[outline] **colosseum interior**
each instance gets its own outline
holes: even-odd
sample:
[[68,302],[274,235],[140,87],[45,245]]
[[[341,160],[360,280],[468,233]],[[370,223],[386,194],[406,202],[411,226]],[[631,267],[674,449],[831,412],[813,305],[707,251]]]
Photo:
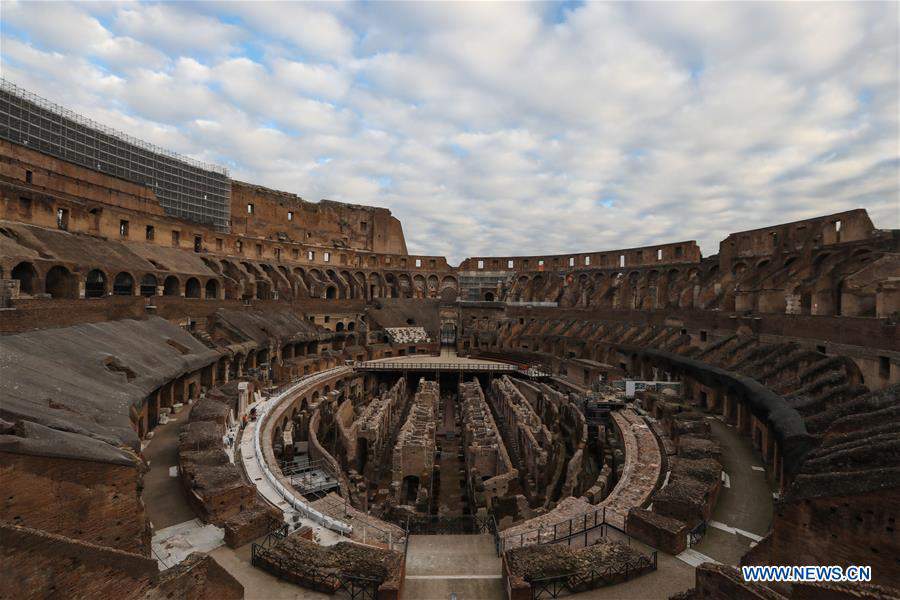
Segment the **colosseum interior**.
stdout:
[[[0,598],[322,598],[336,594],[359,598],[525,598],[884,599],[900,594],[900,325],[900,231],[879,229],[863,208],[728,235],[709,257],[691,240],[566,255],[474,256],[452,267],[444,257],[408,254],[401,223],[387,209],[304,199],[296,195],[230,179],[226,171],[108,135],[42,105],[22,90],[4,83],[0,98],[0,351]],[[748,565],[871,565],[870,583],[769,585],[746,582],[739,568]]]

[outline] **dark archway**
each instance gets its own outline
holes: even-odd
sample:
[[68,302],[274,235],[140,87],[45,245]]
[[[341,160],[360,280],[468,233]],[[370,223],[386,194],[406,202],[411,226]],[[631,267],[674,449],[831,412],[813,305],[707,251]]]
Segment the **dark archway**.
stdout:
[[219,295],[219,285],[217,279],[211,279],[207,281],[205,288],[205,297],[208,299],[218,299]]
[[121,272],[115,276],[113,283],[113,295],[130,296],[134,294],[134,279],[131,274],[125,272]]
[[140,295],[146,297],[156,296],[157,292],[158,280],[153,274],[147,274],[141,279],[140,288]]
[[45,292],[51,295],[52,298],[77,298],[78,292],[77,280],[74,275],[67,268],[60,266],[55,266],[48,271],[45,281]]
[[185,298],[200,298],[201,294],[201,286],[199,281],[197,278],[191,277],[186,281],[185,286]]
[[420,480],[418,476],[414,476],[410,475],[403,478],[401,492],[401,499],[407,504],[411,505],[415,503],[417,497],[420,484]]
[[20,292],[31,295],[35,293],[37,274],[36,270],[33,264],[29,262],[21,262],[12,269],[11,274],[12,279],[20,281]]
[[173,276],[168,276],[164,281],[164,287],[163,294],[166,296],[180,296],[181,287],[180,282],[177,277]]
[[98,269],[95,269],[88,272],[85,281],[85,298],[96,298],[105,296],[107,285],[107,278],[105,274]]

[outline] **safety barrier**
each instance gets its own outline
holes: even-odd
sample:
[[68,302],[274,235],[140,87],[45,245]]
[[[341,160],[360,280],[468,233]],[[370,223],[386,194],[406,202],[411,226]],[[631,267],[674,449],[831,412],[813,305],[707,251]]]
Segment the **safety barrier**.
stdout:
[[261,431],[265,426],[266,420],[272,409],[279,404],[287,397],[298,391],[303,387],[329,379],[342,372],[351,373],[350,369],[346,367],[336,367],[309,375],[302,378],[295,384],[269,400],[258,417],[258,421],[254,434],[254,451],[256,455],[256,460],[267,480],[272,486],[298,513],[320,525],[343,535],[350,535],[353,529],[350,525],[321,513],[302,500],[282,484],[270,468],[264,457],[261,444]]

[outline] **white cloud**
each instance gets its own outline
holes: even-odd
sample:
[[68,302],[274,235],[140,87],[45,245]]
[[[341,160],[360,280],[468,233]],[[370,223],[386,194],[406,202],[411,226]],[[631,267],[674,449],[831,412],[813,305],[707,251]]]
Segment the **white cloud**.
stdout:
[[403,222],[411,252],[447,254],[453,263],[467,255],[566,252],[620,248],[697,238],[708,255],[729,232],[864,206],[880,227],[898,227],[900,168],[898,114],[898,5],[873,3],[585,4],[561,13],[553,3],[357,3],[338,4],[232,3],[168,4],[74,4],[4,3],[3,75],[54,100],[174,150],[228,165],[235,177],[295,192],[309,199],[327,198],[389,207]]

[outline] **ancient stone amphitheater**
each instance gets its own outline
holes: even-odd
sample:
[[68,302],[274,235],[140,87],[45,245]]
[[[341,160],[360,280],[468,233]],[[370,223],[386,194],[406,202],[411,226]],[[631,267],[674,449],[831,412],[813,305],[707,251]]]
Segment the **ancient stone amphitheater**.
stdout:
[[[565,255],[477,256],[451,267],[444,257],[408,254],[401,224],[387,209],[320,201],[233,180],[224,169],[190,160],[86,121],[5,82],[0,90],[0,585],[0,598],[321,598],[335,594],[358,598],[700,598],[731,599],[894,598],[900,591],[900,325],[900,231],[877,229],[863,208],[729,235],[714,256],[703,256],[693,240]],[[746,582],[740,567],[756,565],[871,567],[867,582]]]

